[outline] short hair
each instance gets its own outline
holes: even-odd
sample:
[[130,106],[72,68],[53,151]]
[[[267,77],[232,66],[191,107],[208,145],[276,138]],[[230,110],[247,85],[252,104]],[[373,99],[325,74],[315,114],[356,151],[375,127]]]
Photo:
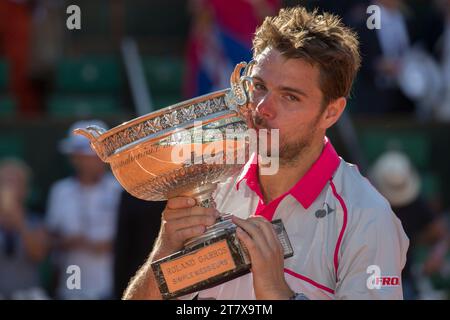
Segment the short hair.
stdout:
[[302,59],[319,68],[319,85],[324,97],[323,102],[325,106],[330,102],[340,97],[348,97],[355,77],[361,63],[359,44],[356,33],[344,26],[339,17],[329,13],[318,14],[317,9],[310,13],[303,7],[297,7],[281,9],[276,17],[266,17],[263,23],[257,30],[253,42],[253,53],[254,59],[268,47],[276,49],[287,59]]

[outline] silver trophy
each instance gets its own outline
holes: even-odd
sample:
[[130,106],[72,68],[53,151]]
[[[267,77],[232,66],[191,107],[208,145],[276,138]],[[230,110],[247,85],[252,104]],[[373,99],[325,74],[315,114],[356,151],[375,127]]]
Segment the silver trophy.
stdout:
[[[83,135],[89,139],[92,148],[103,161],[110,164],[113,173],[125,190],[137,198],[150,201],[159,201],[181,196],[187,196],[196,199],[198,205],[206,207],[216,206],[212,196],[218,183],[238,173],[248,159],[250,149],[244,117],[249,111],[252,80],[249,76],[253,63],[240,62],[235,68],[230,79],[230,88],[215,92],[173,105],[126,122],[107,131],[97,126],[76,129],[73,133]],[[183,250],[153,263],[152,267],[163,298],[168,299],[209,287],[236,277],[250,271],[250,260],[246,248],[242,246],[235,234],[236,227],[230,220],[231,215],[222,214],[215,225],[208,227],[203,235],[187,241]],[[281,221],[274,221],[274,226],[285,249],[285,257],[291,256],[293,252]]]

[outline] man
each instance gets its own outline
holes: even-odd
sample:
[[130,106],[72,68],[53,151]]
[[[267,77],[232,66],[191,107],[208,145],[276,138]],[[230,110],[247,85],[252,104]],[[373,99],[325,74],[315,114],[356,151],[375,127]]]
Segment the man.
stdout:
[[[241,173],[220,186],[215,198],[219,212],[233,212],[238,236],[248,249],[252,264],[251,273],[198,293],[198,299],[401,299],[402,291],[399,281],[404,264],[408,241],[400,222],[395,216],[386,200],[361,176],[356,167],[341,159],[325,136],[326,130],[336,122],[344,110],[351,85],[360,63],[357,40],[352,32],[341,24],[336,16],[328,14],[309,13],[303,7],[282,9],[276,17],[266,19],[257,31],[253,42],[256,64],[252,71],[254,86],[252,111],[248,118],[248,124],[256,129],[280,129],[279,169],[275,175],[260,175],[262,164],[249,162]],[[195,206],[195,200],[181,197],[169,200],[164,212],[160,234],[147,262],[131,282],[124,295],[124,299],[157,299],[161,297],[150,266],[151,262],[180,250],[187,239],[202,234],[206,227],[214,223],[218,211]],[[281,246],[269,221],[282,218],[294,249],[294,256],[284,261]]]
[[[112,247],[115,234],[117,209],[121,189],[115,178],[111,174],[107,173],[105,165],[91,149],[88,141],[82,137],[73,135],[73,130],[77,128],[83,128],[93,124],[106,128],[105,124],[100,121],[91,120],[78,122],[71,126],[68,137],[61,142],[60,151],[70,157],[71,162],[75,170],[75,176],[66,178],[55,183],[50,190],[47,217],[47,226],[53,237],[53,245],[55,252],[56,264],[59,270],[57,298],[64,299],[103,299],[112,297],[113,281],[113,262]],[[75,280],[78,273],[79,280]]]
[[406,96],[399,86],[398,80],[404,58],[411,49],[411,44],[416,42],[416,32],[414,27],[418,24],[417,20],[413,20],[405,11],[407,1],[397,0],[377,0],[369,2],[366,6],[375,5],[379,7],[381,28],[377,29],[368,29],[367,24],[367,15],[362,15],[360,20],[354,24],[361,41],[361,52],[364,57],[365,61],[360,70],[357,85],[358,89],[355,93],[355,113],[379,115],[397,113],[410,113],[414,111],[414,102]]

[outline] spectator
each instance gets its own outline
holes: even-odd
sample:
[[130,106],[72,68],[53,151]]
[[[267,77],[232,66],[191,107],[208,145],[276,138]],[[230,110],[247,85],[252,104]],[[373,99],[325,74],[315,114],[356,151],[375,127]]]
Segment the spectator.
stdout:
[[393,210],[401,221],[405,231],[410,240],[410,248],[407,255],[407,262],[403,271],[402,278],[405,299],[416,299],[419,294],[415,277],[412,267],[415,263],[414,258],[414,250],[419,243],[425,243],[431,245],[430,252],[421,269],[425,275],[429,275],[439,270],[443,263],[449,247],[449,233],[444,219],[435,213],[421,195],[420,191],[421,181],[418,174],[407,156],[397,151],[390,151],[379,157],[371,170],[371,177],[375,185],[382,194],[387,198],[391,205]]
[[[66,178],[55,183],[51,188],[48,202],[47,225],[54,241],[55,264],[59,270],[57,297],[63,299],[102,299],[111,298],[113,286],[112,271],[113,264],[112,246],[115,234],[115,227],[118,202],[121,188],[113,176],[106,172],[106,166],[91,149],[88,141],[84,137],[72,135],[73,129],[95,124],[107,128],[103,122],[94,121],[78,122],[69,129],[69,136],[61,142],[60,148],[61,152],[69,156],[75,171],[75,176]],[[66,269],[73,264],[79,267],[81,272],[81,289],[71,289],[66,286],[67,276]]]
[[379,0],[371,2],[380,8],[380,29],[367,29],[367,15],[362,15],[359,22],[353,21],[353,26],[360,38],[362,55],[364,59],[355,89],[355,113],[373,114],[400,113],[410,113],[414,111],[414,103],[400,90],[397,78],[399,74],[403,56],[408,52],[415,38],[415,32],[413,28],[413,20],[402,0]]
[[[436,10],[441,14],[439,15],[435,14],[428,21],[427,37],[433,39],[429,41],[431,47],[432,45],[433,52],[437,57],[441,64],[442,78],[442,92],[441,92],[438,106],[436,109],[435,119],[439,121],[450,121],[450,61],[450,0],[439,0],[434,2]],[[441,35],[439,37],[433,36],[437,34]]]
[[48,297],[40,286],[39,269],[39,264],[46,256],[47,240],[45,232],[40,220],[40,216],[28,210],[26,204],[31,170],[25,163],[17,159],[11,158],[0,161],[0,275],[0,297],[8,299],[27,298],[27,299]]

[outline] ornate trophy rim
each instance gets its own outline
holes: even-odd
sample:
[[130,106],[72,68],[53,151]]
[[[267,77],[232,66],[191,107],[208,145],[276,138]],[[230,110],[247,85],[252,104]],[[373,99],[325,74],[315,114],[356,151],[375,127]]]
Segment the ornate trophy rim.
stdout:
[[97,126],[91,126],[74,130],[74,133],[86,136],[90,141],[92,147],[104,162],[108,162],[110,157],[146,141],[159,140],[174,133],[176,130],[192,128],[197,120],[205,124],[222,119],[241,115],[251,98],[248,87],[252,80],[249,75],[254,62],[241,62],[236,66],[230,78],[231,88],[220,90],[171,105],[123,123],[107,131]]

